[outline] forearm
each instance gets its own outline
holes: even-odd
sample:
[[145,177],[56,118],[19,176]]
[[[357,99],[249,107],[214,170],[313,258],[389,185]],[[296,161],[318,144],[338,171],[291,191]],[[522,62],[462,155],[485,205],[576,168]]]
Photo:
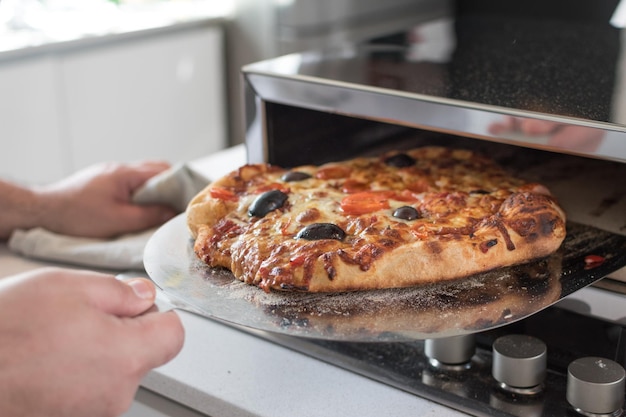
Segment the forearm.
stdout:
[[0,180],[0,240],[6,240],[14,230],[42,227],[52,232],[68,235],[96,238],[111,238],[121,234],[135,232],[159,225],[176,215],[176,211],[163,205],[137,205],[132,202],[132,194],[150,178],[168,168],[169,164],[148,161],[135,165],[113,164],[99,164],[77,172],[71,176],[58,182],[34,188],[22,187]]
[[0,180],[0,240],[6,240],[14,230],[31,228],[39,225],[41,221],[44,205],[38,195],[34,190],[9,183]]

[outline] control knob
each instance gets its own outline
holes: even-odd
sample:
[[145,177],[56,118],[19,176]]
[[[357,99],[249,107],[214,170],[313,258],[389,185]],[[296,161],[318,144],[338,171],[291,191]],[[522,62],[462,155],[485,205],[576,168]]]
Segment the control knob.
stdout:
[[544,342],[537,338],[526,335],[507,335],[496,339],[492,346],[493,354],[492,374],[501,389],[513,393],[531,395],[539,393],[542,389],[547,367],[547,348]]
[[568,368],[568,374],[566,394],[567,401],[580,413],[584,415],[621,415],[625,392],[626,372],[620,364],[611,360],[598,357],[584,357],[571,362]]
[[445,370],[461,370],[469,368],[471,359],[475,352],[475,337],[472,333],[467,335],[460,335],[434,339],[427,339],[424,346],[425,354],[429,359],[429,364],[435,368]]

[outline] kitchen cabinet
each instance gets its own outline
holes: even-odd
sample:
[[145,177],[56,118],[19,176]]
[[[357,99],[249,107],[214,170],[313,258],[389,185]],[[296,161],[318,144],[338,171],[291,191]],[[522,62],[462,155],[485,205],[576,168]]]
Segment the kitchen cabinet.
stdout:
[[[46,55],[0,64],[0,176],[7,179],[23,181],[42,182],[52,178],[59,178],[66,172],[69,159],[61,132],[61,119],[58,114],[60,97],[57,82],[58,59]],[[27,79],[28,88],[24,88],[24,83]]]
[[161,158],[177,161],[187,161],[225,147],[223,85],[221,41],[221,32],[213,27],[199,30],[186,31],[104,46],[74,53],[64,58],[62,82],[65,90],[69,124],[67,133],[72,140],[72,159],[77,166],[83,166],[104,159],[120,159]]
[[45,52],[15,59],[0,60],[0,139],[2,146],[0,157],[0,176],[28,183],[50,182],[61,178],[76,170],[100,161],[132,161],[146,158],[167,160],[173,163],[188,161],[224,148],[226,144],[226,105],[224,84],[223,33],[221,26],[216,24],[198,24],[141,32],[124,36],[106,35],[96,42],[78,41],[47,48]]

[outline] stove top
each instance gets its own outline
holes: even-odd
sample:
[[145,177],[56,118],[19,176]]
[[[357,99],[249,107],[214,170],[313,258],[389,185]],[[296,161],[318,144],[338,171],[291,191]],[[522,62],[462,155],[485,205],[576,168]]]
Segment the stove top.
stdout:
[[[526,319],[497,329],[470,335],[439,340],[439,353],[432,350],[432,340],[408,342],[345,342],[302,338],[258,331],[260,337],[403,390],[475,416],[544,416],[619,416],[623,414],[624,390],[623,366],[626,366],[626,325],[570,311],[554,306]],[[497,361],[502,369],[502,353],[494,349],[494,343],[513,342],[519,337],[526,338],[544,350],[540,356],[545,360],[546,370],[538,384],[532,387],[514,387],[496,379],[495,374],[501,379],[506,379],[494,367]],[[584,381],[573,376],[568,377],[568,368],[587,358],[597,362],[602,369],[608,368],[609,375],[593,375],[588,377],[592,382]],[[467,360],[456,364],[445,364],[433,357],[456,349],[455,345],[464,349],[472,347]],[[578,401],[588,408],[593,408],[598,401],[600,408],[586,412],[568,402],[567,391],[577,391],[594,393],[595,399],[587,400],[579,395]],[[516,362],[524,353],[512,352],[514,370],[512,378],[525,375],[525,368],[538,366],[532,362],[537,356]],[[608,377],[597,393],[593,381]],[[619,404],[618,409],[608,410],[601,407],[610,407],[610,402]]]

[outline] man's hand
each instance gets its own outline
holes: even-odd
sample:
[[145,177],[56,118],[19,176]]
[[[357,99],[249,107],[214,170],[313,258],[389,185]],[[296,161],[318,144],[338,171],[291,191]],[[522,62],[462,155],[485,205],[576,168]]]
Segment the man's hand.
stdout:
[[48,268],[0,280],[0,415],[18,417],[25,416],[106,417],[119,415],[129,408],[142,377],[151,369],[170,361],[182,348],[185,333],[176,312],[146,312],[154,304],[155,288],[147,279],[138,278],[122,282],[109,275],[90,272]]
[[96,165],[80,171],[60,182],[35,190],[35,196],[41,204],[37,213],[38,223],[48,230],[69,235],[99,238],[109,238],[125,233],[134,232],[158,225],[173,217],[176,213],[172,208],[159,205],[136,205],[131,200],[134,192],[150,178],[168,168],[169,164],[161,162],[143,162],[135,164],[123,164],[111,163]]

